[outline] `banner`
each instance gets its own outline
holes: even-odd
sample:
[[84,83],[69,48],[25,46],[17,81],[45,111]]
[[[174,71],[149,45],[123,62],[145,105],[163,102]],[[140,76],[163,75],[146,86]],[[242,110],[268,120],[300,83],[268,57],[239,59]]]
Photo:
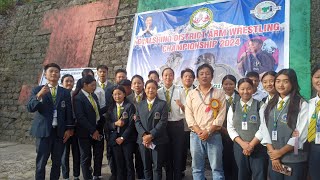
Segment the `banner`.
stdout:
[[167,67],[171,67],[175,72],[175,78],[178,84],[180,84],[180,72],[186,68],[190,68],[196,72],[197,67],[205,63],[212,65],[215,70],[213,84],[220,88],[222,78],[227,74],[232,74],[238,79],[242,77],[249,71],[255,71],[262,75],[264,72],[272,70],[278,71],[278,70],[289,67],[289,1],[281,0],[268,1],[254,0],[232,0],[228,1],[217,1],[210,3],[204,3],[188,7],[184,7],[159,11],[153,11],[136,14],[127,67],[128,77],[131,77],[136,74],[141,74],[146,80],[149,70],[157,70],[161,76],[162,70]]
[[[88,67],[89,68],[73,68],[65,69],[61,69],[60,74],[60,78],[58,82],[60,86],[62,86],[61,79],[65,74],[69,74],[73,76],[74,78],[74,84],[73,91],[76,87],[76,84],[78,80],[82,78],[82,71],[85,69],[90,69],[94,72],[95,76],[95,79],[99,79],[98,78],[96,71],[97,72],[96,68],[92,68]],[[40,85],[44,85],[48,82],[47,81],[45,77],[44,72],[43,70],[39,84]]]

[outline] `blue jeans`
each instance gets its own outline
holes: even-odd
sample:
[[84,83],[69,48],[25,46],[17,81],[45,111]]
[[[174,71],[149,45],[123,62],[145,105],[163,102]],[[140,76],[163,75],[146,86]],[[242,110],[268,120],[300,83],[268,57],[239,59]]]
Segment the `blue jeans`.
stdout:
[[205,158],[207,154],[209,160],[210,166],[212,170],[212,174],[213,180],[222,180],[224,179],[224,175],[222,159],[222,153],[223,149],[222,140],[220,133],[217,133],[211,134],[211,136],[205,141],[200,140],[200,139],[196,133],[192,132],[190,134],[190,148],[192,159],[192,169],[193,179],[196,180],[204,180],[205,178]]

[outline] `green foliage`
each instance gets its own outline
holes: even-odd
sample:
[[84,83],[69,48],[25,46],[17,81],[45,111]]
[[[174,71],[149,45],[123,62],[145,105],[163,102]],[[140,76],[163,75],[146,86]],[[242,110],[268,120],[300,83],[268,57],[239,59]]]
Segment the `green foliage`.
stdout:
[[15,0],[0,0],[0,14],[6,14],[8,10],[12,9],[15,5]]

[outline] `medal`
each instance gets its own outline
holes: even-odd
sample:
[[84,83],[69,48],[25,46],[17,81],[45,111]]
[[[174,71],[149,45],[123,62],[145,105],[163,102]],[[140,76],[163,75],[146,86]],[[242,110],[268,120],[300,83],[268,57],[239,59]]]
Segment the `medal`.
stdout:
[[215,99],[211,99],[210,102],[210,104],[209,104],[212,111],[213,111],[213,114],[214,120],[217,116],[219,111],[220,105],[220,104],[219,100]]

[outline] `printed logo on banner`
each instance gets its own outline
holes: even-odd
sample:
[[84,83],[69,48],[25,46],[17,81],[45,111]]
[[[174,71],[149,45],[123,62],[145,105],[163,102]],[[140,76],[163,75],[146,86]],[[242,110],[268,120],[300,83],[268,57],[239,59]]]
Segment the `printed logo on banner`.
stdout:
[[212,22],[213,18],[213,14],[211,10],[207,8],[200,8],[193,13],[190,18],[190,25],[194,28],[198,30],[200,30],[205,28]]
[[255,9],[250,11],[250,14],[254,14],[255,17],[261,20],[266,20],[271,18],[275,15],[278,10],[281,10],[281,6],[277,6],[274,2],[270,1],[264,1],[256,5]]

